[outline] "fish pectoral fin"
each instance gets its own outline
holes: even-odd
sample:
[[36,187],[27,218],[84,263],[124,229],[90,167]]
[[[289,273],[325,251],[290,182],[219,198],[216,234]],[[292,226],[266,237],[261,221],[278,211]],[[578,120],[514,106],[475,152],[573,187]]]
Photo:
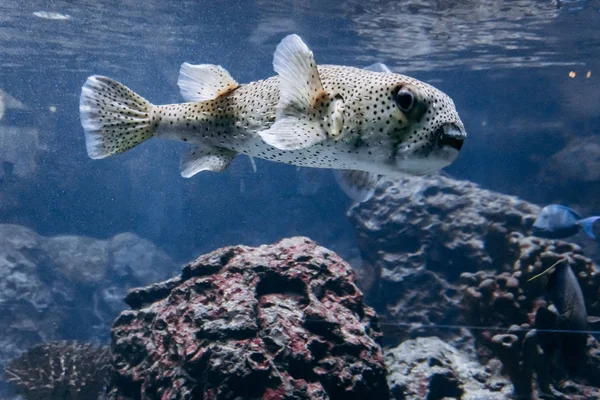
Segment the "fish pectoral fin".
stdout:
[[375,72],[392,73],[388,66],[380,62],[378,62],[365,67],[364,68],[364,69],[370,71]]
[[344,102],[340,95],[331,96],[324,90],[313,54],[298,35],[289,35],[283,39],[277,47],[274,57],[273,66],[279,77],[280,98],[276,108],[276,121],[269,129],[258,133],[267,144],[282,150],[296,150],[310,147],[325,140],[329,137],[336,137],[341,134],[344,122]]
[[281,150],[296,150],[308,148],[315,145],[323,142],[330,138],[334,140],[339,140],[342,136],[344,124],[344,100],[338,95],[331,97],[325,93],[320,104],[321,108],[309,110],[308,113],[299,113],[296,115],[280,115],[269,129],[264,131],[258,132],[259,136],[268,144]]
[[364,202],[371,198],[375,190],[375,186],[379,180],[380,175],[368,172],[355,170],[334,170],[333,172],[336,180],[339,185],[346,194],[355,201],[360,202]]
[[297,150],[307,148],[326,140],[326,133],[322,130],[311,129],[312,125],[302,125],[301,120],[294,118],[285,118],[278,121],[267,130],[258,132],[259,135],[264,142],[280,150]]
[[189,178],[201,171],[207,171],[220,172],[224,170],[229,166],[233,159],[237,154],[236,152],[226,149],[202,146],[193,148],[184,154],[181,159],[180,168],[182,177]]
[[185,101],[192,102],[198,102],[212,100],[239,87],[239,85],[223,67],[217,65],[205,64],[194,65],[187,63],[183,63],[181,67],[177,84],[180,88],[181,94]]

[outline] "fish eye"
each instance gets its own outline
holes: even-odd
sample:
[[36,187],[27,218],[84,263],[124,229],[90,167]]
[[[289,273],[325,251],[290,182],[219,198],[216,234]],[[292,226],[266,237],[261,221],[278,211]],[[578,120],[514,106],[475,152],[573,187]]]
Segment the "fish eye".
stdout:
[[398,107],[405,113],[410,111],[414,107],[415,99],[413,93],[408,90],[401,88],[397,93],[395,97],[395,101]]

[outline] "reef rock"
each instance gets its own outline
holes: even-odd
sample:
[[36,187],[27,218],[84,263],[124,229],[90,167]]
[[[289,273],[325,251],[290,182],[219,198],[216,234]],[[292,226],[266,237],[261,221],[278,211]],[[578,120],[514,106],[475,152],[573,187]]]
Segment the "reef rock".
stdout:
[[114,377],[109,395],[111,399],[168,398],[239,399],[385,399],[389,397],[383,354],[376,340],[380,336],[374,311],[364,304],[362,294],[354,283],[354,275],[350,266],[332,252],[303,237],[297,237],[255,248],[240,246],[223,248],[201,257],[186,266],[179,277],[130,292],[125,300],[133,309],[122,312],[113,325]]
[[[462,305],[467,323],[478,328],[473,330],[478,346],[479,359],[484,362],[492,357],[498,357],[503,363],[505,372],[511,377],[516,394],[527,399],[533,391],[576,399],[600,398],[600,394],[590,398],[590,393],[598,392],[596,387],[600,378],[600,360],[597,355],[597,342],[590,337],[589,346],[590,359],[581,359],[582,365],[586,365],[572,381],[564,381],[559,365],[555,365],[553,344],[562,336],[575,334],[562,332],[547,332],[560,327],[555,324],[551,304],[545,297],[545,278],[541,277],[531,281],[529,279],[541,273],[563,257],[567,259],[578,280],[584,296],[589,315],[600,315],[600,302],[598,298],[600,291],[600,275],[591,260],[583,256],[580,246],[567,242],[545,240],[513,233],[509,241],[518,256],[515,261],[511,272],[480,271],[476,273],[462,273],[461,280]],[[537,379],[533,381],[534,373]]]
[[515,197],[485,190],[470,182],[457,180],[441,175],[409,177],[396,180],[382,180],[370,201],[352,205],[347,214],[355,227],[363,261],[361,271],[373,281],[367,294],[367,300],[389,324],[402,323],[403,332],[391,336],[393,346],[410,337],[436,335],[450,339],[457,331],[438,326],[459,325],[463,323],[459,306],[458,285],[461,272],[505,268],[516,257],[510,243],[510,233],[516,231],[529,231],[540,208]]
[[436,337],[423,337],[406,341],[396,347],[386,351],[385,358],[389,371],[388,381],[393,397],[399,400],[419,400],[423,399],[436,400],[446,399],[478,400],[482,399],[497,400],[509,399],[512,389],[510,382],[501,375],[499,366],[494,361],[484,368],[476,359],[470,358],[453,347]]
[[127,233],[118,235],[106,241],[76,236],[44,237],[25,227],[5,224],[0,226],[0,321],[3,330],[0,336],[0,370],[4,370],[7,361],[16,357],[33,346],[59,339],[93,342],[108,342],[111,322],[126,306],[122,300],[128,289],[163,279],[171,275],[176,268],[174,262],[163,252],[147,241],[133,234]]

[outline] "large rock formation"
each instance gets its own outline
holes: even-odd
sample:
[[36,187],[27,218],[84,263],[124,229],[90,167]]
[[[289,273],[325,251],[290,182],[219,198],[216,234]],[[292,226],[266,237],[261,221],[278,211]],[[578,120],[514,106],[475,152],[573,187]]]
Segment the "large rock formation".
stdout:
[[115,377],[108,397],[115,399],[169,398],[238,399],[384,399],[389,397],[383,354],[376,340],[380,335],[373,310],[364,304],[362,294],[355,285],[351,267],[330,251],[303,237],[296,237],[256,248],[241,246],[223,248],[201,257],[186,266],[180,276],[161,283],[132,291],[125,300],[133,308],[121,314],[112,327]]
[[169,277],[177,267],[169,257],[151,243],[131,233],[120,234],[108,240],[103,240],[74,236],[44,237],[27,228],[15,225],[0,225],[0,324],[3,328],[0,337],[0,371],[8,361],[35,345],[61,339],[97,342],[108,342],[111,321],[126,307],[122,300],[128,289]]
[[484,362],[493,357],[502,360],[507,374],[511,377],[517,394],[528,399],[534,389],[547,395],[568,396],[572,399],[583,399],[600,398],[598,391],[595,387],[600,380],[600,358],[594,355],[598,352],[598,343],[590,336],[588,342],[589,358],[584,354],[574,354],[577,364],[583,367],[573,374],[574,381],[567,380],[563,370],[566,366],[556,361],[561,341],[582,339],[584,348],[587,334],[566,332],[567,326],[560,326],[546,291],[546,276],[530,280],[560,260],[565,259],[577,278],[585,299],[588,314],[600,315],[600,303],[598,296],[600,289],[600,275],[591,260],[583,256],[580,246],[568,242],[544,240],[513,233],[510,241],[518,251],[518,258],[513,264],[513,270],[509,272],[480,271],[476,273],[465,273],[461,274],[464,315],[469,325],[479,327],[473,332],[478,342],[480,360]]
[[361,271],[373,281],[366,297],[386,322],[403,324],[404,330],[390,334],[385,342],[396,345],[408,337],[436,335],[450,340],[459,332],[447,326],[464,324],[459,304],[458,278],[464,271],[495,270],[508,270],[516,255],[516,249],[510,243],[511,232],[528,232],[540,208],[515,197],[481,189],[478,185],[440,175],[423,177],[409,177],[397,180],[384,180],[379,184],[373,197],[368,202],[353,205],[347,214],[355,226],[363,261]]
[[[408,338],[435,335],[452,342],[459,351],[476,355],[481,363],[488,366],[502,360],[503,372],[511,378],[516,395],[525,398],[535,397],[534,393],[575,398],[593,398],[600,375],[597,342],[589,337],[588,358],[583,355],[580,361],[586,366],[567,381],[555,359],[557,344],[573,338],[571,333],[547,331],[558,328],[542,279],[527,281],[563,257],[567,258],[579,281],[591,316],[600,313],[600,276],[593,262],[584,256],[581,247],[564,241],[550,241],[527,236],[540,208],[515,197],[484,190],[472,183],[438,175],[381,182],[371,200],[353,206],[347,213],[355,225],[363,259],[361,270],[370,289],[367,297],[380,313],[386,342],[395,345]],[[410,398],[415,391],[432,385],[432,377],[426,378],[410,369],[409,377],[421,377],[417,386],[400,383],[392,384],[392,390]],[[411,361],[402,355],[411,352],[400,351],[388,368],[393,371],[397,363],[401,369]],[[450,374],[453,387],[464,387],[464,397],[471,393],[454,372]],[[476,343],[464,340],[465,329],[460,327],[470,327]]]

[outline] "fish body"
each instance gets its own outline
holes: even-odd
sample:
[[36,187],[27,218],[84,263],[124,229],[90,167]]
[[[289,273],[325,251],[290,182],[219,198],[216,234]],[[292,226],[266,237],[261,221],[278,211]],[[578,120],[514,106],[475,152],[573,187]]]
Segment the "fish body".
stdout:
[[556,308],[559,314],[558,323],[558,330],[574,331],[572,332],[562,332],[559,346],[559,356],[562,364],[568,371],[573,372],[577,370],[580,366],[584,365],[587,358],[587,333],[583,332],[588,329],[588,317],[583,294],[577,279],[571,267],[566,261],[557,264],[554,271],[550,276],[547,283],[547,291],[550,299]]
[[547,291],[552,302],[571,330],[585,330],[587,327],[587,313],[583,294],[577,279],[573,271],[568,262],[562,262],[556,265],[555,270],[550,276],[547,285]]
[[578,233],[580,229],[584,230],[589,237],[595,238],[593,231],[593,223],[600,218],[596,216],[587,218],[583,218],[571,208],[556,204],[552,204],[543,208],[533,225],[533,234],[540,237],[551,239],[565,239]]
[[467,134],[450,97],[424,82],[399,74],[341,66],[327,65],[317,66],[311,52],[297,35],[289,35],[278,45],[273,62],[277,76],[247,84],[238,84],[221,66],[182,64],[178,84],[186,104],[154,105],[116,81],[102,76],[90,76],[83,86],[80,101],[81,122],[85,132],[88,155],[95,159],[123,152],[150,138],[174,139],[192,143],[195,147],[182,157],[181,172],[183,177],[190,177],[201,171],[223,171],[238,154],[300,166],[352,171],[360,182],[371,181],[381,175],[424,174],[438,170],[452,163],[458,155]]

